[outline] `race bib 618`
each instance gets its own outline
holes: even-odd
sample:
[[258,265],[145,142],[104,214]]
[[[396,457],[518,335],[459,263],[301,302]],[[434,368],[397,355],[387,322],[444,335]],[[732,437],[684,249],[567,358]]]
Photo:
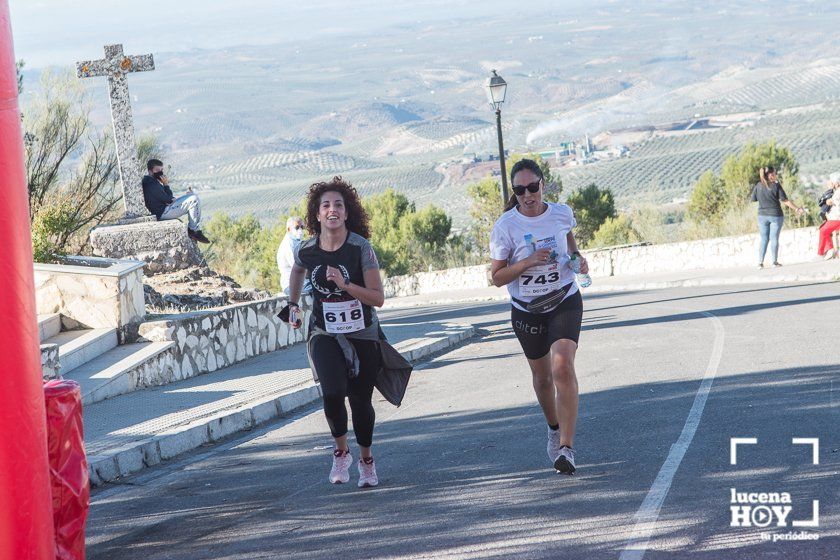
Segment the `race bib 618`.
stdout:
[[341,333],[343,334],[355,332],[365,328],[363,312],[361,304],[356,298],[352,300],[337,302],[330,302],[326,301],[322,302],[325,327],[326,331],[330,333]]

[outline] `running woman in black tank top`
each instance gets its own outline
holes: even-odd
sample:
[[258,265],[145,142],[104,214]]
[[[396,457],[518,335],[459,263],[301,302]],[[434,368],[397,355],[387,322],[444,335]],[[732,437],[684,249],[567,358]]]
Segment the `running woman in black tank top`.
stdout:
[[[306,224],[312,237],[300,245],[295,254],[295,262],[290,275],[290,307],[296,308],[304,279],[309,279],[313,288],[314,306],[307,347],[311,365],[322,389],[324,410],[335,444],[332,467],[329,478],[331,483],[345,483],[349,481],[349,470],[352,460],[347,440],[348,422],[345,399],[349,398],[355,436],[361,455],[358,464],[360,487],[377,486],[378,480],[371,451],[375,415],[371,400],[375,382],[381,363],[379,343],[375,340],[355,338],[368,331],[379,330],[374,308],[382,306],[384,299],[377,258],[367,238],[369,234],[366,214],[353,187],[337,177],[330,182],[313,184],[308,192]],[[358,373],[349,369],[341,343],[345,341],[352,346],[359,361]],[[293,308],[289,320],[295,328],[300,326]]]

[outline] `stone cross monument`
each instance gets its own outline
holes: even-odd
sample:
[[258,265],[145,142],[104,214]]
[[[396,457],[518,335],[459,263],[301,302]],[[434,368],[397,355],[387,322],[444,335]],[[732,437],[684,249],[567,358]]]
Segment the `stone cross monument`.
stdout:
[[142,174],[137,157],[137,151],[133,128],[133,122],[126,73],[154,70],[154,63],[152,54],[136,56],[125,56],[122,44],[105,45],[105,59],[77,62],[77,76],[81,78],[107,76],[109,87],[111,113],[118,160],[118,166],[125,207],[125,218],[130,219],[149,215],[145,205],[141,186]]

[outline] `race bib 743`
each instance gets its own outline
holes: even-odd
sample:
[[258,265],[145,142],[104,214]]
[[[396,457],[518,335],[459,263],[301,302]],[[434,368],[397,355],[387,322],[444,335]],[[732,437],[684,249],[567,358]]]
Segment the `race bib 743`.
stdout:
[[535,266],[528,269],[519,276],[518,283],[520,296],[525,297],[537,297],[557,290],[560,286],[560,266],[557,262],[544,265]]

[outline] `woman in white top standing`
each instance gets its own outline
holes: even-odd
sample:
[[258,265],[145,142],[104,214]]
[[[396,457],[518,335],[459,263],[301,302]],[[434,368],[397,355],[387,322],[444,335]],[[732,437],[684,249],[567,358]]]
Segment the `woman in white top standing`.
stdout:
[[534,390],[548,425],[548,456],[557,471],[571,475],[576,471],[573,447],[578,411],[578,386],[574,364],[583,313],[582,299],[569,262],[572,253],[578,256],[582,273],[588,273],[588,264],[578,251],[572,230],[577,225],[571,208],[564,204],[546,203],[543,199],[545,187],[543,174],[535,160],[523,159],[511,168],[511,182],[514,192],[504,214],[495,222],[490,241],[492,281],[495,286],[508,286],[512,306],[511,315],[512,325],[532,372]]
[[830,187],[834,190],[832,197],[828,199],[829,210],[826,216],[826,221],[820,226],[819,233],[819,239],[818,254],[827,260],[837,257],[837,251],[833,243],[832,237],[835,231],[840,231],[840,173],[832,173],[829,178]]

